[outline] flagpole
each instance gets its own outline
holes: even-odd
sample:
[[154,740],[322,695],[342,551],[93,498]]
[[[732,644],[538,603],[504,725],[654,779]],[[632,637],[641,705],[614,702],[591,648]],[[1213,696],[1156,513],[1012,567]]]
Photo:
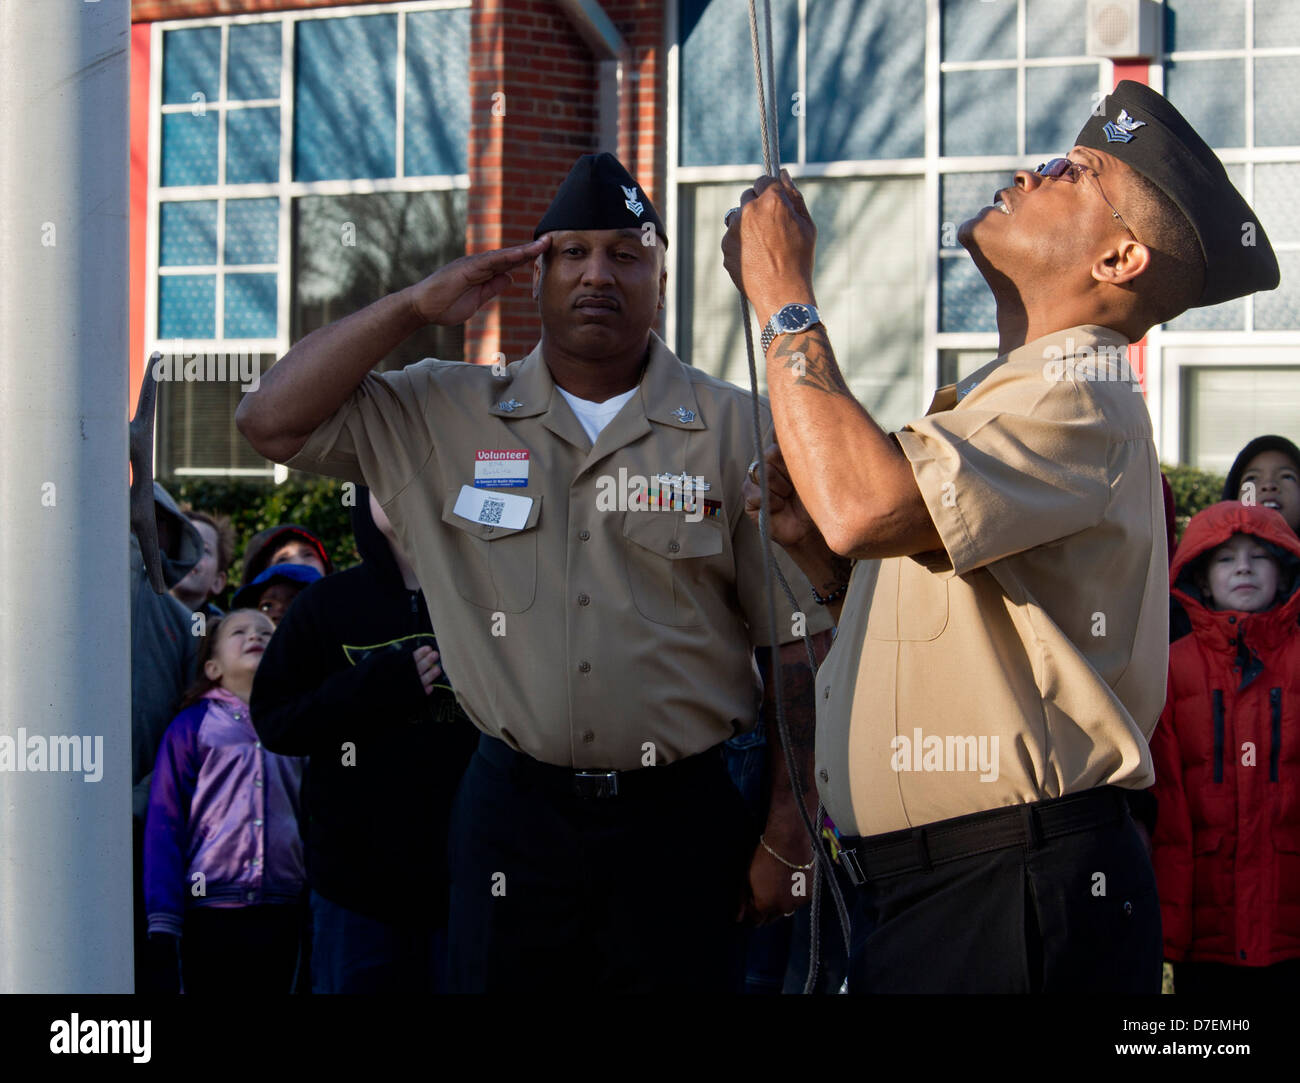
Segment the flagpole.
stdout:
[[[0,992],[131,992],[132,986],[130,635],[128,587],[127,417],[128,127],[129,0],[0,1],[0,234],[6,241],[0,268],[0,712],[0,755],[22,756],[22,769],[0,769]],[[97,777],[88,762],[97,746],[103,751]]]

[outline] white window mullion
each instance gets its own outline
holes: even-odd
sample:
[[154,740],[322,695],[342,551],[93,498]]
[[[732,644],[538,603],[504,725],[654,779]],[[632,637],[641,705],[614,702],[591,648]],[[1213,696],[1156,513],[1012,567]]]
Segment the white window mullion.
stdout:
[[925,226],[928,248],[925,260],[925,283],[923,292],[922,365],[920,393],[914,412],[919,415],[925,408],[927,395],[937,388],[940,378],[938,335],[940,314],[940,286],[942,265],[938,240],[941,227],[941,178],[938,168],[941,146],[942,101],[941,94],[941,0],[926,0],[926,36],[923,66],[924,76],[924,101],[923,105],[925,170],[924,182]]
[[293,161],[294,100],[293,89],[295,84],[294,53],[296,21],[286,19],[282,32],[280,117],[281,125],[278,196],[279,200],[277,254],[277,359],[289,350],[291,331],[291,284],[292,200],[291,194]]
[[395,141],[395,177],[399,179],[404,178],[404,115],[406,72],[406,15],[404,11],[397,12],[395,87],[396,124]]
[[1025,156],[1027,141],[1025,136],[1027,121],[1026,82],[1025,58],[1027,38],[1025,0],[1017,0],[1017,26],[1016,97],[1017,119],[1017,155],[1021,157]]
[[807,0],[799,0],[798,9],[797,64],[797,90],[800,96],[801,114],[797,119],[797,160],[801,167],[807,162],[807,134],[806,130],[809,99],[807,77]]

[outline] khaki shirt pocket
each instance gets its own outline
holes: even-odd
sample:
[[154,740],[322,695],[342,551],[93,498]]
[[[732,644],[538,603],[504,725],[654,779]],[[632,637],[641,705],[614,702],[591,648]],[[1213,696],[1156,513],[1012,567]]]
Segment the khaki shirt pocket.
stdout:
[[939,637],[947,626],[949,614],[949,577],[934,574],[911,558],[896,558],[882,561],[870,602],[867,631],[868,639],[887,641],[930,641]]
[[629,584],[634,604],[642,615],[655,623],[680,627],[701,625],[705,621],[704,594],[717,588],[708,582],[709,572],[717,570],[708,559],[723,553],[722,529],[709,519],[691,523],[681,511],[628,511],[624,519],[625,555]]
[[540,494],[531,495],[532,505],[524,527],[513,529],[477,523],[455,514],[453,510],[460,494],[458,490],[447,497],[442,514],[443,522],[455,528],[459,558],[455,565],[446,569],[446,574],[462,597],[473,604],[492,611],[523,612],[532,606],[536,595],[538,530],[542,498]]

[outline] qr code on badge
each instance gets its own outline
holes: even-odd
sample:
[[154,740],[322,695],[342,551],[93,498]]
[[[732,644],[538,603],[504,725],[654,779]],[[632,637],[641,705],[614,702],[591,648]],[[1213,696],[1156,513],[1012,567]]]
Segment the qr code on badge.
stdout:
[[500,524],[505,506],[505,501],[491,499],[485,499],[480,512],[479,521],[484,524],[493,525]]

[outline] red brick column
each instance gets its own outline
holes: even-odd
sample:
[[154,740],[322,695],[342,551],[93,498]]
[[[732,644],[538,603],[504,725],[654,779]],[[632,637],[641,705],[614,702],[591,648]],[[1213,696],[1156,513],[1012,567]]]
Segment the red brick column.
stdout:
[[[471,18],[468,252],[488,250],[528,240],[563,178],[580,155],[597,149],[597,59],[556,4],[542,0],[475,0]],[[657,0],[619,0],[604,7],[630,50],[621,105],[619,156],[659,206],[664,166],[666,71],[663,46],[663,5]],[[512,360],[530,351],[540,334],[526,274],[516,273],[517,285],[465,327],[465,360],[489,364],[498,350]]]

